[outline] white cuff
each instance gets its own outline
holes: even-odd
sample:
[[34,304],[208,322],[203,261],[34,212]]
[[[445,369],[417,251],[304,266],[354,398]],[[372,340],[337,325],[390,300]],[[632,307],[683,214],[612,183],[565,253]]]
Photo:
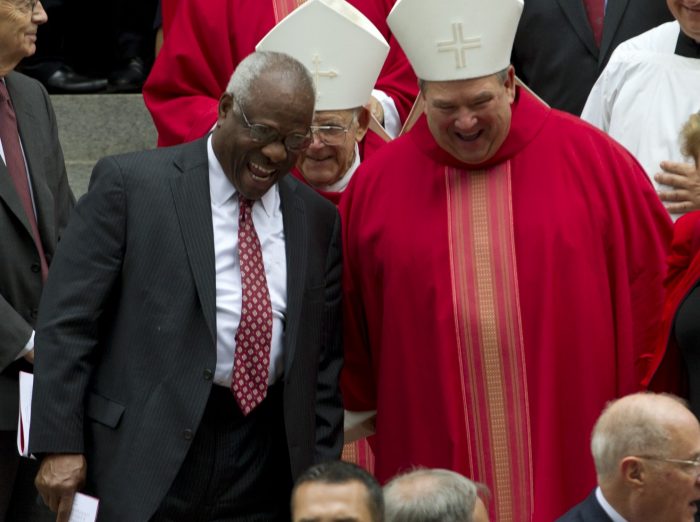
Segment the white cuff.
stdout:
[[381,90],[373,89],[371,95],[379,101],[382,106],[384,113],[384,121],[383,125],[388,134],[393,138],[397,137],[401,129],[401,123],[395,103],[393,99]]

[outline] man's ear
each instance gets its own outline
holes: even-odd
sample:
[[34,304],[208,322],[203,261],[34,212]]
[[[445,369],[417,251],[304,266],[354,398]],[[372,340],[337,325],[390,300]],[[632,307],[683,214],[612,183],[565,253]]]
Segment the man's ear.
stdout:
[[508,94],[509,100],[511,104],[515,101],[516,88],[514,67],[510,64],[506,72],[506,79],[504,83],[505,88]]
[[366,134],[369,127],[370,119],[370,113],[368,109],[362,106],[357,117],[357,122],[358,128],[355,139],[359,143],[363,139]]
[[233,109],[233,94],[224,91],[220,97],[218,104],[217,121],[217,127],[220,126],[227,116]]
[[648,467],[642,459],[632,456],[624,457],[619,465],[622,477],[629,486],[640,487],[646,484],[648,472],[649,472]]

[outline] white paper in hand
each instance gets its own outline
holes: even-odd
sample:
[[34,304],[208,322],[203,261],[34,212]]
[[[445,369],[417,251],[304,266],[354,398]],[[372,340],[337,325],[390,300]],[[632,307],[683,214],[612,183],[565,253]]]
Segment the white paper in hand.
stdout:
[[32,392],[33,382],[33,375],[26,372],[19,372],[19,411],[17,435],[17,445],[19,454],[24,457],[30,457],[28,448],[31,413]]
[[97,515],[99,501],[97,498],[80,493],[76,493],[74,499],[71,513],[68,522],[95,522]]

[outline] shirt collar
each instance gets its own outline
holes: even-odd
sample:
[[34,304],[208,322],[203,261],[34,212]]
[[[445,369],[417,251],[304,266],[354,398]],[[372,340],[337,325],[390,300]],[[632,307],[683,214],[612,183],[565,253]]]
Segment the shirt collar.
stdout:
[[600,487],[597,487],[595,492],[596,498],[602,508],[605,512],[611,519],[614,522],[627,522],[608,502],[605,498],[602,492]]
[[[212,142],[212,137],[211,133],[207,139],[207,149],[210,187],[210,198],[213,205],[220,207],[236,194],[236,189],[224,172],[222,167],[213,151]],[[278,199],[278,185],[276,182],[262,197],[259,201],[268,217],[274,213],[275,203]]]
[[691,58],[700,58],[700,42],[696,42],[681,29],[676,43],[675,54],[681,56]]

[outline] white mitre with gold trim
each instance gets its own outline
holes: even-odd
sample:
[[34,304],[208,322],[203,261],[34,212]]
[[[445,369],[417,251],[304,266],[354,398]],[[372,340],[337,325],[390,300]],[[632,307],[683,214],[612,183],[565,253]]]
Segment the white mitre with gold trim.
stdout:
[[342,110],[363,106],[369,101],[372,91],[389,51],[389,46],[379,30],[356,8],[344,0],[309,0],[296,9],[272,29],[256,46],[256,51],[273,51],[285,53],[297,59],[307,67],[313,76],[317,92],[316,110]]
[[506,68],[510,63],[510,57],[517,27],[524,5],[523,0],[397,0],[387,19],[388,24],[408,58],[418,78],[428,81],[447,81],[477,78],[495,73]]

